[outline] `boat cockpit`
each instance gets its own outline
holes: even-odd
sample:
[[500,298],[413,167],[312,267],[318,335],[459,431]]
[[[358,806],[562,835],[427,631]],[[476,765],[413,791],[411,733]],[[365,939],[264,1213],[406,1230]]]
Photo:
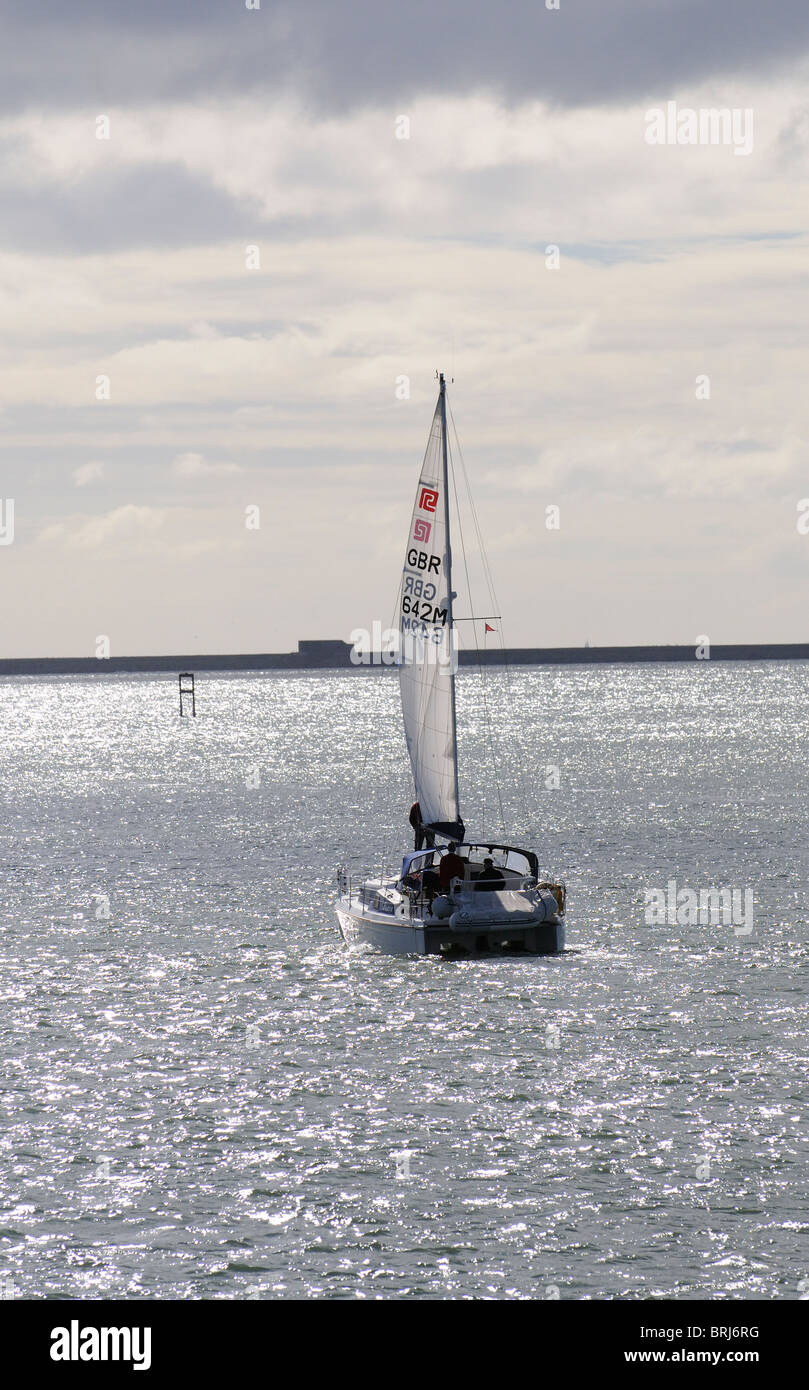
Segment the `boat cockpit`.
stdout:
[[[535,853],[513,847],[484,842],[480,843],[464,843],[457,845],[454,852],[463,862],[463,874],[459,873],[455,876],[465,884],[473,884],[477,879],[485,877],[484,860],[489,858],[505,881],[505,886],[512,889],[533,886],[537,883],[538,863]],[[421,892],[433,886],[437,892],[441,860],[448,852],[447,845],[412,852],[404,856],[400,883],[404,888]]]

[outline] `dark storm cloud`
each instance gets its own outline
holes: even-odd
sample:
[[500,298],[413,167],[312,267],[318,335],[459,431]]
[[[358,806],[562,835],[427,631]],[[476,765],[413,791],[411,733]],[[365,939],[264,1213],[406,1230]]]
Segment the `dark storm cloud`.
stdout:
[[562,0],[559,11],[547,11],[543,0],[507,0],[501,4],[449,0],[416,0],[399,4],[368,0],[261,0],[260,10],[247,10],[242,0],[75,0],[57,7],[1,2],[3,40],[0,61],[0,103],[5,110],[72,105],[96,107],[159,101],[293,91],[320,109],[399,101],[424,93],[453,93],[486,86],[508,99],[539,97],[574,105],[666,94],[674,85],[738,71],[756,73],[806,53],[809,46],[809,4],[804,0]]

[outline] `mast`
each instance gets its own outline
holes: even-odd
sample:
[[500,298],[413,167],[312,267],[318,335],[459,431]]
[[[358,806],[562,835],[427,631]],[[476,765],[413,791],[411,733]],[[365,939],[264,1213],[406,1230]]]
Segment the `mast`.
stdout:
[[450,522],[448,451],[446,409],[446,384],[444,374],[439,372],[442,443],[442,454],[446,553],[446,566],[450,675],[453,746],[454,787],[457,817],[461,820],[460,812],[457,747],[456,690],[454,659],[453,603]]

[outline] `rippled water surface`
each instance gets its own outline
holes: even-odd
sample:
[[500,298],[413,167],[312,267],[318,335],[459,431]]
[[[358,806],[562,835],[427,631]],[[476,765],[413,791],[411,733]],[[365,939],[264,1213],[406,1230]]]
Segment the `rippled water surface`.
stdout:
[[[711,665],[546,669],[489,674],[485,694],[470,672],[459,677],[462,807],[469,830],[497,834],[501,809],[510,840],[535,844],[544,870],[568,880],[570,950],[562,958],[453,961],[390,958],[345,950],[332,915],[334,867],[390,867],[408,843],[410,801],[394,676],[384,673],[198,677],[198,718],[179,720],[174,678],[2,680],[2,863],[0,1273],[11,1296],[38,1297],[791,1298],[809,1275],[807,1153],[807,819],[809,815],[809,669],[803,664]],[[753,893],[754,929],[645,923],[645,893],[674,879],[679,889],[730,886]]]

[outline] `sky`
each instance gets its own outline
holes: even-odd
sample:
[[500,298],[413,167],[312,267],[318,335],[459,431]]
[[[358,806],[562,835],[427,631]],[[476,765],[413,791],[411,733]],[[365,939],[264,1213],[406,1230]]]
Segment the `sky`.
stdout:
[[[414,493],[436,397],[436,369],[450,376],[450,401],[495,582],[507,646],[809,641],[809,390],[807,219],[809,184],[809,5],[792,0],[577,0],[391,4],[366,0],[193,0],[71,0],[53,8],[0,3],[0,577],[1,656],[94,656],[103,637],[110,655],[293,651],[299,638],[337,638],[391,620]],[[731,112],[715,129],[699,112]]]

